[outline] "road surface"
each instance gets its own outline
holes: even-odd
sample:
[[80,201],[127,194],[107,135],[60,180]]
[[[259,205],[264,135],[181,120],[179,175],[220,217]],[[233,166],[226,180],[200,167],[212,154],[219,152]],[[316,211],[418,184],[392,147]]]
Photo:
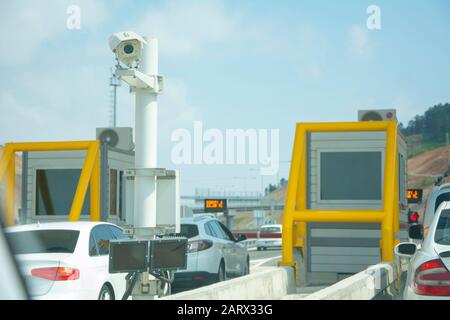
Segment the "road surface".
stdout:
[[250,272],[252,273],[264,270],[265,267],[272,267],[277,266],[277,262],[281,260],[281,249],[269,249],[262,251],[253,250],[249,251],[250,257]]

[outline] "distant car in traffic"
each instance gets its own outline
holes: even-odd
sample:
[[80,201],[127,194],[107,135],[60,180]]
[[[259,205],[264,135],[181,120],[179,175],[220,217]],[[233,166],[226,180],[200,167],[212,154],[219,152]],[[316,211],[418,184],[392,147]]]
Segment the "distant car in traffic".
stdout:
[[79,299],[92,299],[107,300],[120,299],[124,293],[126,287],[125,274],[109,274],[108,268],[109,264],[109,241],[113,239],[121,239],[126,238],[120,228],[112,224],[101,222],[55,222],[49,223],[23,225],[6,228],[5,231],[14,253],[32,299],[66,299],[70,300]]
[[262,250],[266,250],[268,248],[278,248],[282,246],[282,224],[272,224],[270,225],[262,225],[258,233],[258,237],[256,243],[257,249],[258,251]]
[[236,239],[228,228],[217,219],[206,215],[189,218],[181,218],[181,234],[188,238],[187,268],[179,271],[174,274],[174,280],[173,287],[177,289],[191,288],[226,280],[227,278],[245,275],[250,273],[249,256],[246,247],[240,242],[246,239],[244,235]]
[[410,228],[410,238],[414,240],[419,240],[423,239],[422,243],[406,242],[396,245],[395,252],[398,257],[409,259],[407,278],[403,295],[404,299],[450,299],[450,202],[441,202],[430,225],[428,234],[423,238],[423,225],[412,225]]

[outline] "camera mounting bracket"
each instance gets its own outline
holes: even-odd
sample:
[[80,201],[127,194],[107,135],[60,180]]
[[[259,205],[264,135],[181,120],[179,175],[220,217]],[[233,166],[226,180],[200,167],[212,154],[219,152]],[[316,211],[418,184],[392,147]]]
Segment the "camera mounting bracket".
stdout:
[[115,75],[120,79],[126,82],[131,87],[132,91],[138,89],[142,89],[147,90],[152,93],[160,94],[163,90],[163,75],[148,75],[138,70],[132,68],[128,69],[124,69],[120,68],[121,69],[116,69]]

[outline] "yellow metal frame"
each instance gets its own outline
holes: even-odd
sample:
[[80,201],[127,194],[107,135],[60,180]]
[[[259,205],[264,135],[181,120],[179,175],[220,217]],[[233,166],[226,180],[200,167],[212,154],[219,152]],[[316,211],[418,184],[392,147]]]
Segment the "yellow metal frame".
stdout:
[[[394,255],[394,246],[397,241],[394,236],[399,230],[398,177],[397,123],[392,121],[375,122],[350,122],[328,123],[297,123],[285,206],[282,239],[282,260],[279,265],[295,267],[298,272],[298,265],[293,258],[293,247],[301,247],[305,252],[306,242],[306,222],[345,222],[368,223],[381,223],[381,238],[380,245],[382,261],[393,261]],[[382,210],[311,210],[306,208],[306,133],[311,132],[362,132],[365,131],[387,131],[384,176],[383,201]]]
[[68,221],[78,221],[80,217],[82,208],[89,183],[90,189],[90,221],[100,221],[100,145],[98,140],[92,141],[45,142],[17,143],[6,143],[3,155],[0,161],[0,184],[6,172],[5,209],[5,227],[14,225],[14,204],[15,196],[14,192],[15,180],[15,152],[48,151],[58,151],[87,150],[86,156],[79,180],[74,198],[69,215]]

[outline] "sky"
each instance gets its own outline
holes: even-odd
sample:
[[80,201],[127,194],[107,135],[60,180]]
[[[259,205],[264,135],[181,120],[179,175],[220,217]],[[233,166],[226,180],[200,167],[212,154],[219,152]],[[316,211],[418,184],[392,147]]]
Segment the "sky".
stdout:
[[[344,1],[207,0],[197,1],[41,0],[17,0],[0,2],[0,142],[82,140],[95,139],[95,127],[107,127],[110,123],[110,70],[116,63],[108,44],[111,33],[128,30],[159,39],[159,71],[165,78],[164,93],[159,97],[158,166],[180,170],[182,195],[192,195],[197,187],[220,191],[261,191],[266,185],[288,177],[289,165],[296,122],[357,121],[357,109],[396,108],[399,121],[405,123],[435,104],[450,102],[450,2],[445,0],[401,1],[362,0]],[[261,176],[258,165],[176,165],[170,156],[175,144],[171,139],[173,131],[182,127],[193,133],[194,121],[202,121],[204,129],[279,129],[279,170],[275,175]],[[125,83],[118,90],[118,126],[134,127],[134,99]],[[67,9],[71,4],[80,7],[80,29],[67,29]],[[376,5],[380,10],[381,29],[371,29],[366,26],[369,5]]]

